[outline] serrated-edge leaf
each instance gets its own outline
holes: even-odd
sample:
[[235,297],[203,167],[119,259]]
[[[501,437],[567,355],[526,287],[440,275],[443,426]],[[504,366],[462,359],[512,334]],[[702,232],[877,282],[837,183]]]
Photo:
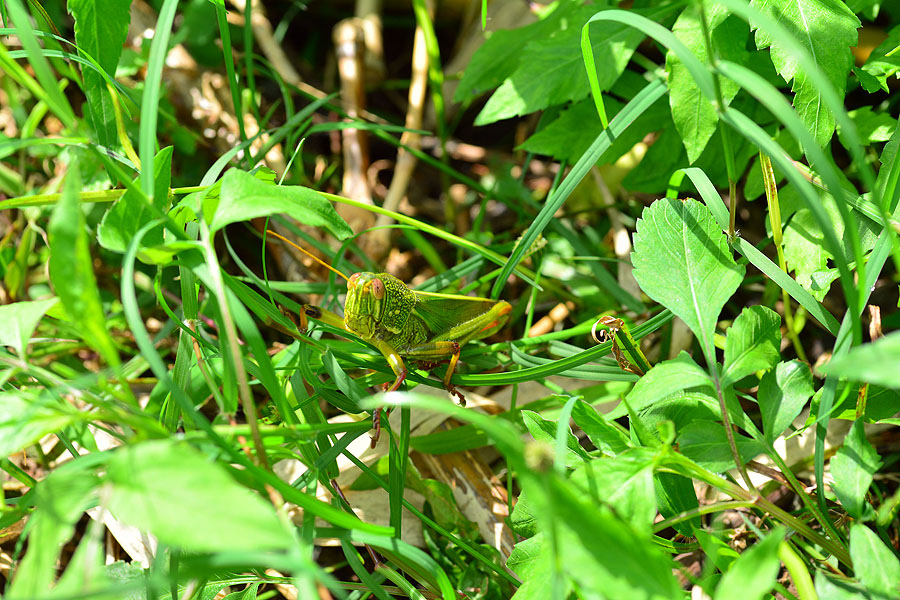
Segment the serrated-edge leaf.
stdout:
[[[522,418],[529,432],[535,440],[547,443],[552,446],[556,445],[557,424],[542,417],[534,411],[525,410],[521,411]],[[581,446],[566,425],[566,445],[564,462],[569,467],[577,467],[590,458],[586,451]]]
[[683,320],[698,338],[709,362],[713,361],[713,337],[718,316],[725,304],[743,280],[744,268],[735,263],[725,237],[708,208],[697,200],[660,199],[644,210],[637,224],[634,236],[634,250],[631,255],[635,278],[644,292]]
[[[500,120],[522,115],[551,106],[588,97],[590,90],[587,76],[582,66],[580,42],[582,25],[598,12],[597,7],[587,5],[570,18],[573,25],[551,38],[536,41],[528,45],[523,52],[517,68],[493,94],[475,120],[475,125],[485,125]],[[599,22],[593,25],[591,46],[595,54],[601,54],[600,86],[603,91],[609,89],[623,72],[636,48],[645,36],[643,32],[623,23]],[[646,12],[653,19],[659,18],[672,9],[668,6],[649,11],[635,10],[636,14]]]
[[[111,77],[115,77],[116,67],[125,42],[130,18],[130,0],[70,0],[66,7],[75,19],[75,37],[79,52],[88,54],[97,61],[98,65]],[[100,144],[109,147],[116,147],[116,128],[114,111],[111,97],[105,79],[92,68],[83,68],[82,73],[84,80],[84,89],[96,133]]]
[[[846,79],[853,62],[850,48],[857,45],[857,28],[861,25],[858,19],[843,3],[836,0],[752,0],[751,5],[779,22],[786,22],[787,26],[798,33],[794,38],[810,55],[816,67],[821,70],[841,96],[846,88]],[[799,69],[799,62],[789,46],[760,27],[760,23],[751,20],[751,27],[756,30],[756,44],[759,49],[769,48],[772,61],[778,73],[789,83],[793,82],[792,89],[795,93],[794,106],[803,122],[811,131],[820,147],[824,147],[830,139],[834,129],[835,118],[826,107],[820,91],[809,77]]]
[[[638,413],[662,398],[681,390],[697,387],[708,387],[712,389],[713,383],[708,373],[698,366],[686,352],[682,352],[676,358],[659,363],[639,379],[627,396],[628,401],[634,411]],[[608,419],[615,419],[627,414],[627,407],[622,403],[604,416]]]
[[[713,103],[703,95],[690,73],[674,52],[670,50],[666,57],[666,69],[668,73],[669,98],[673,121],[681,136],[689,161],[691,165],[700,157],[716,130],[718,119]],[[708,15],[712,44],[718,58],[723,58],[740,63],[746,62],[746,51],[744,47],[748,30],[746,24],[737,19],[726,20],[729,12],[721,5],[713,3]],[[710,62],[707,52],[707,46],[698,14],[689,7],[681,14],[673,27],[673,34],[704,63]],[[722,100],[726,104],[730,103],[739,90],[739,85],[726,78],[721,79]]]

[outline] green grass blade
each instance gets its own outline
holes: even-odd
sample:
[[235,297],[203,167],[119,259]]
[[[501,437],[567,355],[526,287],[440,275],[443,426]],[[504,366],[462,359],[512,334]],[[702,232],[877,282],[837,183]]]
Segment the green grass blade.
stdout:
[[[141,168],[152,174],[152,167],[157,145],[157,128],[160,100],[162,93],[162,73],[169,47],[175,13],[178,5],[178,0],[164,0],[159,16],[148,59],[144,90],[141,101],[141,112],[139,134],[139,156],[142,164]],[[142,177],[141,189],[152,204],[153,192],[153,176]]]
[[[732,243],[733,247],[746,257],[755,266],[783,289],[800,304],[820,323],[833,335],[837,335],[839,324],[833,315],[807,291],[750,243],[740,238],[736,238]],[[720,195],[704,172],[696,167],[682,170],[691,180],[704,202],[709,207],[723,231],[728,227],[729,214]]]
[[818,67],[809,52],[795,39],[795,35],[782,24],[772,19],[744,0],[722,0],[721,2],[733,13],[767,31],[789,50],[804,72],[815,84],[841,130],[856,167],[866,189],[874,189],[875,178],[871,166],[865,157],[857,129],[844,108],[843,98],[839,97],[831,83]]
[[75,117],[71,106],[59,87],[59,83],[55,77],[33,30],[29,16],[20,0],[8,0],[6,4],[12,19],[16,26],[17,34],[28,56],[29,61],[42,88],[45,95],[44,99],[52,111],[68,129],[75,126]]
[[247,138],[244,123],[244,113],[239,80],[235,71],[234,58],[234,53],[230,36],[230,31],[226,16],[226,11],[223,0],[214,0],[218,27],[222,44],[223,57],[226,70],[226,74],[234,108],[234,116],[237,122],[241,141],[246,142]]
[[748,117],[732,108],[728,108],[721,116],[722,120],[738,131],[769,156],[773,163],[778,166],[800,193],[818,221],[833,254],[835,263],[841,273],[840,280],[849,309],[848,313],[853,323],[852,333],[855,340],[861,339],[861,294],[865,294],[864,290],[857,288],[854,284],[854,277],[849,264],[844,258],[841,243],[832,227],[813,187],[797,170],[793,168],[793,164],[778,145],[767,133]]
[[[485,385],[495,385],[526,382],[554,375],[585,364],[605,356],[610,353],[612,345],[610,341],[566,358],[549,362],[543,365],[509,372],[497,373],[485,373],[466,375],[453,375],[452,380],[453,384],[470,386]],[[635,328],[633,332],[634,339],[640,339],[668,322],[673,316],[670,311],[664,310],[641,325]]]
[[837,335],[840,326],[835,317],[806,290],[754,246],[742,238],[736,238],[732,245],[756,267],[783,289],[795,300],[807,310],[809,314],[813,317],[833,335]]
[[601,133],[577,162],[557,190],[547,200],[543,208],[528,229],[521,237],[508,261],[504,264],[500,274],[496,280],[490,295],[491,299],[499,299],[502,290],[509,276],[518,265],[532,245],[550,222],[557,211],[614,140],[624,132],[631,123],[665,93],[665,86],[662,80],[654,80],[632,99],[615,117],[608,128]]

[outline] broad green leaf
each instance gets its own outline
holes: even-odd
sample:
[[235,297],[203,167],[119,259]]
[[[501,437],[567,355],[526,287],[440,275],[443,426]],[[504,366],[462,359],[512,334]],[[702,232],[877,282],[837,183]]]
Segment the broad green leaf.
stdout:
[[723,386],[731,385],[743,378],[758,371],[767,370],[777,363],[780,357],[780,329],[781,319],[779,315],[767,307],[758,305],[744,309],[727,331],[724,358]]
[[[866,390],[867,395],[864,416],[864,422],[876,422],[896,414],[900,409],[900,391],[869,384]],[[837,397],[844,399],[832,409],[831,418],[853,421],[857,420],[857,404],[861,385],[867,385],[846,381],[839,383]],[[817,393],[813,398],[810,409],[811,414],[807,419],[806,425],[814,424],[821,394]]]
[[856,585],[847,580],[832,579],[826,576],[823,571],[816,571],[815,578],[815,588],[819,600],[858,600],[862,599],[869,600],[872,598]]
[[104,550],[102,542],[97,538],[103,535],[102,531],[89,532],[82,538],[61,576],[50,594],[44,597],[67,599],[74,597],[90,597],[92,592],[107,591],[112,583],[108,577],[104,568]]
[[38,396],[26,390],[0,393],[0,456],[5,457],[21,450],[36,442],[46,435],[82,420],[82,412],[47,396]]
[[107,577],[117,585],[122,600],[146,600],[145,581],[145,571],[138,562],[127,562],[120,560],[106,565],[105,570]]
[[[627,396],[628,403],[634,411],[639,412],[658,401],[681,390],[702,387],[712,390],[713,384],[708,373],[699,367],[687,353],[682,352],[675,358],[659,363],[638,380]],[[627,414],[627,410],[623,402],[604,416],[608,419],[615,419]]]
[[724,573],[729,569],[731,564],[741,555],[725,541],[721,536],[725,533],[721,531],[712,532],[704,529],[700,529],[695,532],[696,537],[708,560],[718,569]]
[[[173,146],[162,149],[155,157],[153,166],[154,186],[153,203],[156,211],[134,192],[129,190],[108,209],[98,229],[98,242],[106,249],[120,253],[125,252],[134,236],[142,227],[164,213],[168,207],[172,167]],[[163,228],[161,224],[145,235],[143,245],[148,247],[163,244]],[[135,182],[139,188],[140,176]]]
[[518,498],[509,519],[512,528],[520,537],[529,538],[536,535],[538,531],[538,521],[528,498],[529,494],[524,490]]
[[558,597],[565,598],[570,594],[571,584],[563,577],[558,568],[546,539],[542,533],[536,536],[525,540],[516,544],[507,562],[507,567],[519,576],[523,583],[512,597],[512,600],[541,600],[554,597],[551,591],[554,585],[558,586]]
[[[699,502],[691,479],[674,473],[658,472],[654,477],[656,500],[660,513],[664,518],[669,518],[699,507]],[[701,529],[702,525],[699,516],[695,516],[690,519],[678,522],[673,527],[681,534],[689,537]]]
[[652,404],[639,412],[642,423],[652,431],[657,431],[663,421],[671,421],[677,432],[694,421],[716,421],[721,419],[721,413],[715,391],[710,382],[708,386],[687,391],[675,391],[656,401]]
[[825,237],[810,210],[803,208],[795,213],[785,228],[783,236],[783,243],[785,259],[789,270],[794,273],[794,278],[805,289],[811,293],[813,297],[820,301],[824,298],[830,288],[831,280],[824,286],[821,280],[815,278],[817,273],[824,273],[828,271],[828,259],[832,256],[825,248]]
[[248,586],[243,590],[229,594],[222,599],[224,600],[256,600],[258,596],[258,590],[261,583],[259,582],[255,582]]
[[[532,411],[524,410],[521,412],[522,418],[529,432],[535,440],[547,443],[554,447],[556,440],[557,422],[546,420],[537,413]],[[567,443],[565,461],[566,466],[573,468],[582,464],[586,460],[590,460],[590,456],[580,445],[575,437],[567,427],[566,438]]]
[[120,364],[118,352],[106,325],[106,318],[101,303],[85,228],[85,222],[78,196],[81,185],[77,163],[71,162],[60,199],[54,210],[49,225],[51,253],[49,263],[50,278],[55,290],[73,325],[81,334],[85,342],[99,353],[107,363],[114,367]]
[[[588,98],[572,104],[560,112],[558,116],[516,148],[550,156],[558,160],[574,163],[585,153],[603,129],[593,99]],[[598,159],[598,164],[611,164],[628,152],[650,132],[656,129],[669,110],[663,98],[660,98],[629,126]],[[623,105],[613,97],[604,99],[605,108],[610,118],[617,114]]]
[[843,506],[852,517],[859,519],[863,517],[866,510],[865,496],[872,482],[874,473],[881,467],[882,463],[875,449],[866,438],[862,420],[857,420],[848,433],[842,446],[831,460],[830,465],[831,473],[834,479],[834,491]]
[[561,568],[570,576],[585,597],[613,598],[682,599],[682,593],[672,572],[673,564],[670,558],[636,534],[633,529],[607,509],[599,509],[591,503],[582,502],[577,514],[570,514],[563,508],[557,522],[558,548]]
[[[560,112],[558,116],[540,129],[523,143],[519,145],[517,149],[544,155],[572,164],[585,153],[603,129],[596,107],[592,99],[584,99],[573,103]],[[608,114],[613,115],[621,109],[621,103],[611,98],[605,102]],[[612,152],[612,148],[603,154],[608,155]],[[609,162],[601,158],[598,162],[604,163]],[[630,132],[634,129],[630,126],[626,132]],[[545,116],[542,122],[549,119]]]
[[0,306],[0,321],[3,325],[0,329],[0,346],[12,346],[20,357],[24,357],[27,346],[32,334],[45,313],[59,301],[54,297],[42,300],[18,302],[6,305]]
[[900,389],[900,371],[897,367],[900,362],[900,330],[884,336],[873,342],[854,347],[847,353],[832,360],[819,368],[822,372],[831,375],[845,377],[850,380],[870,383],[892,388]]
[[[568,20],[567,27],[552,37],[532,42],[522,51],[517,68],[493,94],[475,120],[475,125],[485,125],[496,121],[526,114],[551,106],[585,98],[590,93],[580,48],[581,28],[599,9],[595,6],[584,6]],[[608,90],[621,75],[644,36],[638,29],[619,23],[604,22],[592,26],[592,48],[596,61],[601,90]],[[654,16],[659,17],[664,12],[657,10]]]
[[[736,468],[724,428],[719,424],[698,422],[689,425],[682,430],[678,436],[679,450],[686,456],[708,470],[719,473],[724,472],[732,468]],[[740,455],[743,462],[750,460],[764,452],[764,446],[760,443],[741,435],[735,434],[735,441]]]
[[731,564],[730,568],[725,572],[716,589],[715,600],[762,600],[775,585],[780,566],[780,561],[778,555],[778,548],[784,537],[784,530],[777,529],[768,533],[764,539],[754,545]]
[[[892,134],[896,128],[897,122],[895,118],[888,113],[880,111],[876,112],[869,106],[863,106],[848,113],[856,128],[862,144],[867,145],[878,142],[885,142],[891,139]],[[840,127],[838,127],[838,133],[840,133]]]
[[[111,78],[115,77],[117,64],[125,42],[130,21],[131,0],[70,0],[66,5],[75,20],[75,39],[80,53],[91,56]],[[87,98],[90,115],[100,144],[111,148],[117,146],[117,137],[114,110],[106,80],[92,68],[84,66],[82,70],[84,92]]]
[[111,485],[109,493],[109,510],[116,517],[126,523],[137,526],[158,537],[162,542],[196,552],[214,552],[223,550],[267,550],[286,549],[292,546],[291,536],[270,505],[257,495],[237,483],[223,468],[184,443],[172,443],[169,439],[142,443],[117,450],[108,463],[107,479]]
[[524,581],[528,579],[539,560],[541,555],[545,552],[544,546],[545,540],[543,534],[539,534],[516,544],[509,556],[506,565],[511,570]]
[[[815,64],[824,74],[841,97],[844,93],[848,74],[853,62],[850,48],[857,45],[857,29],[861,25],[856,16],[840,0],[752,0],[751,5],[796,33],[793,37],[811,56]],[[751,26],[755,31],[756,46],[760,49],[770,48],[771,58],[777,71],[785,81],[792,84],[792,90],[795,94],[793,105],[804,124],[813,134],[818,144],[823,147],[828,143],[834,130],[835,120],[830,110],[826,107],[818,89],[805,72],[800,70],[797,58],[786,44],[766,31],[761,23],[751,22]]]
[[232,168],[222,178],[221,188],[218,198],[208,198],[204,201],[203,214],[213,232],[229,224],[269,215],[284,213],[304,224],[316,227],[325,227],[336,239],[343,240],[352,236],[353,232],[347,223],[339,216],[330,202],[313,190],[300,186],[278,186],[266,183],[248,173]]
[[758,402],[761,413],[765,438],[771,443],[778,438],[800,413],[814,392],[812,374],[809,366],[796,360],[779,363],[774,370],[767,372],[760,381],[758,393]]
[[605,416],[600,414],[590,405],[580,400],[575,402],[572,412],[572,418],[578,427],[580,427],[589,438],[595,447],[607,454],[617,455],[632,446],[631,442],[625,433],[609,422]]
[[735,263],[725,237],[708,208],[697,200],[660,199],[644,210],[637,223],[632,258],[635,279],[647,295],[667,308],[684,321],[697,337],[708,359],[713,359],[713,337],[719,313],[743,279],[744,268]]
[[885,92],[889,91],[887,80],[892,76],[897,76],[900,71],[900,53],[895,53],[889,57],[885,55],[900,44],[900,26],[895,26],[888,33],[888,37],[876,48],[871,53],[862,67],[856,70],[861,84],[869,93],[881,90]]
[[57,575],[56,568],[62,546],[75,533],[75,525],[86,509],[96,502],[96,488],[98,484],[96,476],[85,471],[77,460],[52,472],[36,486],[35,510],[30,518],[27,551],[15,572],[15,576],[6,591],[5,599],[10,600],[25,599],[29,600],[46,596]]
[[853,561],[855,574],[861,583],[878,598],[897,598],[900,593],[900,562],[892,550],[888,548],[879,536],[865,525],[860,523],[855,523],[850,529],[850,554]]
[[626,189],[639,191],[659,196],[666,186],[672,173],[679,169],[689,167],[685,150],[679,134],[672,120],[670,108],[670,114],[656,125],[656,138],[652,145],[648,148],[637,168],[631,170],[623,180],[623,185]]
[[[666,69],[668,73],[669,100],[673,119],[687,152],[688,160],[691,165],[702,153],[717,127],[718,117],[712,100],[703,95],[690,73],[674,52],[670,50],[666,57]],[[722,4],[710,3],[707,14],[712,45],[716,58],[744,64],[747,54],[745,47],[749,32],[747,24],[738,18],[728,18],[728,12]],[[673,26],[673,33],[703,63],[711,62],[699,14],[694,5],[690,5],[681,14]],[[723,102],[728,105],[739,90],[739,85],[727,78],[720,78]]]
[[612,508],[619,517],[632,525],[637,532],[649,539],[657,509],[653,477],[653,455],[640,448],[614,458],[606,457],[593,460],[577,468],[572,474],[570,481],[582,487],[583,491]]
[[498,86],[515,71],[519,64],[522,53],[528,44],[543,39],[547,39],[563,28],[575,26],[568,22],[574,12],[578,10],[580,3],[576,0],[565,0],[545,14],[537,22],[511,30],[499,30],[492,32],[485,42],[475,53],[466,67],[461,80],[454,94],[454,102],[462,102],[470,97],[482,94]]
[[[583,597],[630,598],[681,598],[680,589],[672,572],[673,564],[671,559],[636,533],[632,527],[580,488],[561,478],[556,470],[540,473],[523,468],[521,479],[524,492],[530,495],[531,509],[543,527],[553,527],[554,547],[558,555],[557,568],[571,578]],[[502,438],[495,435],[494,439],[500,444]],[[507,454],[507,458],[515,458],[516,454]]]

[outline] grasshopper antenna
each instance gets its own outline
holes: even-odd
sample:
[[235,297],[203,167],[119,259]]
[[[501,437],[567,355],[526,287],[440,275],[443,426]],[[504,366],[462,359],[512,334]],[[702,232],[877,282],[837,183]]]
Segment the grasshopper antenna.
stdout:
[[294,242],[275,232],[267,228],[266,233],[279,239],[295,248],[336,274],[348,282],[348,277],[338,270],[320,259]]

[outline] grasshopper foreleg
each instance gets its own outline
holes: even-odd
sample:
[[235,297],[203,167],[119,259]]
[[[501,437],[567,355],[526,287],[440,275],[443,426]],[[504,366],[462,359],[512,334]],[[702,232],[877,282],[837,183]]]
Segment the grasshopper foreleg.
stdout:
[[[347,328],[342,318],[337,314],[313,305],[305,304],[302,308],[300,314],[300,330],[306,330],[308,319],[312,318],[355,336],[356,334]],[[381,351],[396,376],[395,380],[385,391],[396,391],[405,379],[407,374],[407,370],[399,353],[389,345],[380,340],[369,340]],[[380,436],[382,408],[376,408],[372,413],[374,433],[370,447],[374,448]]]
[[436,341],[411,348],[404,353],[408,357],[423,362],[436,364],[449,358],[449,365],[443,380],[444,386],[450,394],[455,396],[460,400],[460,405],[465,406],[465,398],[450,381],[459,359],[460,351],[460,344],[455,341]]
[[[378,339],[370,340],[382,354],[388,363],[395,375],[395,381],[389,385],[385,383],[384,391],[388,392],[397,391],[407,376],[408,371],[401,356],[397,350],[390,345],[383,341]],[[373,422],[374,432],[371,443],[371,448],[375,448],[380,436],[381,424],[381,418],[382,408],[376,408],[373,413]]]

